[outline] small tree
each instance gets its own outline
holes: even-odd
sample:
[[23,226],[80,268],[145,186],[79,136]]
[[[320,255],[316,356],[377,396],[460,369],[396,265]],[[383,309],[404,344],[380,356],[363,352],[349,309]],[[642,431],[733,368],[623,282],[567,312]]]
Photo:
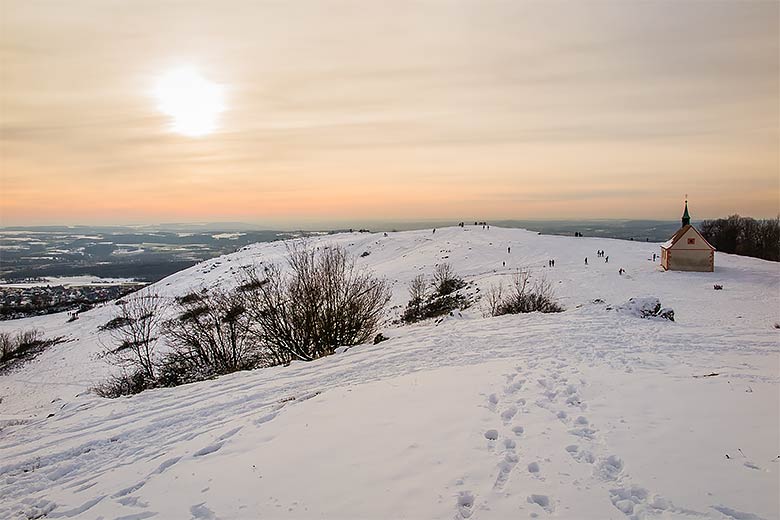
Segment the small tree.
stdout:
[[128,299],[120,305],[118,313],[114,318],[119,325],[109,331],[112,342],[115,346],[109,353],[116,364],[120,365],[125,369],[142,374],[144,378],[150,381],[154,381],[156,377],[156,366],[155,351],[158,345],[162,314],[163,300],[157,294],[146,293]]
[[286,363],[292,360],[312,360],[331,353],[338,347],[365,343],[371,339],[380,325],[385,307],[390,298],[390,290],[386,281],[375,277],[365,269],[356,267],[355,260],[342,247],[330,247],[311,249],[293,244],[287,248],[289,271],[285,272],[279,266],[267,266],[261,271],[250,271],[241,286],[251,288],[244,292],[244,306],[251,319],[251,332],[267,349],[277,363]]
[[509,314],[536,312],[549,313],[562,312],[563,308],[555,301],[552,285],[544,279],[537,280],[531,285],[530,280],[530,274],[524,271],[516,274],[510,287],[505,293],[502,288],[498,291],[494,291],[492,296],[488,303],[494,316]]
[[63,337],[46,338],[41,330],[37,329],[28,329],[26,330],[21,330],[14,334],[7,332],[0,333],[0,372],[10,370],[13,366],[30,360],[48,348],[63,341]]
[[410,298],[408,305],[415,313],[419,314],[420,310],[428,295],[428,290],[426,278],[422,273],[411,280],[409,287],[409,292]]
[[436,266],[433,274],[434,286],[436,291],[439,296],[446,296],[465,286],[465,282],[460,278],[456,276],[450,264],[448,263],[441,263]]
[[416,276],[410,283],[409,288],[410,299],[401,317],[404,322],[411,323],[447,314],[458,308],[463,309],[470,305],[469,299],[458,291],[467,284],[455,274],[450,264],[443,263],[436,266],[433,275],[432,291],[428,291],[428,286],[423,275]]
[[176,384],[179,380],[183,382],[255,367],[258,363],[257,349],[248,334],[249,317],[243,304],[243,300],[238,294],[218,289],[203,293],[194,293],[195,297],[182,298],[176,301],[179,311],[178,316],[165,322],[163,328],[164,334],[173,350],[165,356],[164,370],[165,376],[178,381],[164,381],[163,384]]
[[504,284],[500,282],[497,284],[492,284],[486,292],[483,300],[484,304],[483,313],[484,316],[497,316],[504,297]]
[[15,350],[15,345],[12,336],[10,332],[0,332],[0,363],[10,358],[12,354]]

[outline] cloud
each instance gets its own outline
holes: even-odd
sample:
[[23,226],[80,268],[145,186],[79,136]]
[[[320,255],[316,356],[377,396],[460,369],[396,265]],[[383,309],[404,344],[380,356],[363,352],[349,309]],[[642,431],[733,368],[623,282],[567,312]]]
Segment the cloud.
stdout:
[[[712,185],[741,212],[760,216],[777,213],[776,202],[721,182],[743,176],[754,186],[776,186],[780,132],[778,3],[772,2],[537,2],[276,2],[232,1],[226,5],[209,2],[140,1],[119,10],[114,2],[87,0],[79,3],[7,1],[0,24],[0,152],[4,160],[3,182],[6,193],[24,194],[26,204],[50,204],[61,195],[62,178],[70,182],[71,207],[79,208],[140,193],[169,189],[194,213],[212,198],[215,208],[233,195],[246,215],[262,211],[244,192],[256,190],[267,207],[281,208],[298,189],[324,198],[350,192],[356,200],[339,199],[345,211],[368,212],[362,201],[384,186],[387,207],[405,215],[449,211],[455,201],[469,201],[481,209],[500,208],[509,217],[526,217],[506,201],[567,201],[572,210],[614,216],[664,216],[666,200],[679,201],[679,191],[712,191]],[[184,63],[195,63],[210,79],[226,86],[226,107],[218,132],[197,141],[170,134],[151,94],[156,79]],[[533,216],[555,215],[561,210],[539,206]],[[58,218],[79,219],[77,210],[62,210]],[[127,207],[117,205],[117,213],[105,212],[120,221]],[[5,219],[23,218],[21,213],[5,212]],[[634,201],[628,205],[609,202],[617,199]],[[436,186],[448,186],[441,196]]]

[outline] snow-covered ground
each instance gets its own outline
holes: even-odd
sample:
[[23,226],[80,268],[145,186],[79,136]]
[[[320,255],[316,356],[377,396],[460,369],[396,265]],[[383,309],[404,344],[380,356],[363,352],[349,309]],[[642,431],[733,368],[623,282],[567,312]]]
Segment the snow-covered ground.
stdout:
[[96,285],[106,286],[109,285],[120,285],[138,283],[135,279],[129,278],[104,278],[88,275],[81,276],[59,277],[47,277],[39,281],[29,282],[8,282],[4,280],[0,280],[0,288],[25,288],[55,286],[65,286],[72,287]]
[[[444,261],[482,290],[522,268],[551,282],[567,312],[484,318],[479,304],[445,321],[383,328],[390,341],[362,346],[314,362],[234,374],[215,380],[108,401],[86,391],[111,371],[100,355],[106,341],[96,329],[113,317],[111,304],[83,313],[76,323],[56,314],[0,323],[0,331],[36,327],[68,339],[0,381],[0,518],[150,518],[414,518],[490,519],[545,517],[580,519],[667,518],[780,519],[780,329],[780,268],[779,264],[717,253],[715,273],[663,272],[651,259],[659,244],[540,235],[518,229],[464,227],[387,234],[343,234],[309,239],[313,244],[340,243],[356,254],[371,253],[358,260],[395,284],[389,317],[397,315],[406,301],[408,280]],[[150,288],[171,298],[201,287],[233,284],[244,266],[284,260],[285,245],[277,242],[254,245],[173,275]],[[676,321],[646,320],[606,308],[651,295],[675,311]],[[610,262],[595,256],[598,249],[605,250]]]

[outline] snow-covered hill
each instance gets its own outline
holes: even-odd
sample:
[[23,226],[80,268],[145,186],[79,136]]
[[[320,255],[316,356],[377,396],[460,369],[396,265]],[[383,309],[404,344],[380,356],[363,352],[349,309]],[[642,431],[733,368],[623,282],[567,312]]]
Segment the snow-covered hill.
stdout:
[[[0,518],[190,518],[511,518],[550,517],[580,519],[633,518],[780,518],[780,329],[780,269],[778,264],[718,253],[715,273],[662,272],[651,259],[659,244],[540,235],[518,229],[464,227],[387,234],[341,234],[313,239],[314,244],[341,243],[374,271],[394,283],[391,319],[407,301],[407,282],[443,260],[482,290],[522,268],[551,282],[567,312],[483,318],[479,304],[442,322],[383,328],[390,341],[358,347],[314,362],[234,374],[212,381],[146,392],[130,398],[104,400],[85,391],[112,370],[100,357],[106,340],[97,330],[113,316],[114,305],[94,309],[72,323],[56,315],[0,323],[0,330],[36,327],[69,338],[14,373],[0,377]],[[234,284],[245,265],[283,261],[286,251],[283,243],[265,243],[197,265],[161,281],[150,289],[170,298],[203,287]],[[606,309],[641,296],[656,296],[676,313],[676,322],[645,320]],[[610,262],[595,256],[598,249],[605,250]]]

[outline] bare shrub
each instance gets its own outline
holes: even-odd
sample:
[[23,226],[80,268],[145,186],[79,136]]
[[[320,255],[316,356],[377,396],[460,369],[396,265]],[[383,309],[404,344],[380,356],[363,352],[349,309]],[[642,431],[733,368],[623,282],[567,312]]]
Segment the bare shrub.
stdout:
[[128,324],[128,319],[122,316],[116,316],[103,325],[97,328],[100,331],[106,331],[115,330],[119,328]]
[[105,381],[92,389],[94,393],[101,397],[110,398],[115,398],[127,395],[133,395],[156,386],[156,382],[149,379],[144,372],[140,370],[126,371],[123,370],[120,374],[111,376]]
[[512,284],[504,294],[497,297],[495,295],[492,304],[493,316],[512,314],[538,312],[547,313],[562,312],[563,308],[555,300],[552,285],[544,279],[539,279],[530,284],[530,275],[526,272],[520,272],[514,276]]
[[117,314],[111,321],[116,327],[108,330],[114,347],[109,353],[112,362],[123,367],[127,372],[132,373],[140,372],[148,381],[155,381],[156,367],[155,351],[160,341],[160,331],[162,320],[162,314],[163,300],[158,295],[149,293],[129,298],[119,308]]
[[449,263],[441,263],[436,266],[433,275],[433,281],[436,292],[439,296],[446,296],[462,288],[466,285],[462,279],[455,275],[454,271]]
[[24,350],[38,343],[43,340],[43,335],[42,331],[35,329],[30,329],[26,330],[18,331],[16,338],[16,350]]
[[10,357],[11,353],[15,350],[15,344],[12,336],[10,332],[0,332],[0,363]]
[[251,332],[267,349],[274,362],[282,364],[295,360],[312,360],[332,353],[338,346],[350,346],[370,341],[381,323],[383,311],[390,297],[390,290],[386,281],[375,277],[367,270],[356,267],[355,260],[342,247],[329,247],[314,249],[293,245],[288,247],[289,272],[284,272],[278,265],[268,266],[261,271],[249,271],[241,287],[253,287],[244,292],[244,306],[252,322]]
[[420,315],[424,304],[428,296],[429,291],[426,279],[424,275],[420,274],[411,280],[409,287],[409,293],[410,299],[407,305],[407,313],[410,315]]
[[483,301],[483,316],[487,317],[490,316],[497,316],[504,298],[504,284],[500,282],[497,284],[492,284],[485,293]]
[[249,317],[244,307],[243,300],[238,294],[217,289],[204,293],[200,293],[197,298],[180,299],[177,301],[179,312],[178,316],[165,322],[163,328],[164,334],[172,350],[165,357],[161,384],[168,386],[190,381],[257,367],[259,362],[258,350],[248,334]]
[[404,322],[411,323],[447,314],[458,308],[462,309],[467,307],[471,304],[466,297],[457,291],[466,286],[465,282],[455,274],[450,264],[443,263],[436,266],[433,274],[432,291],[429,290],[424,275],[419,275],[410,282],[409,289],[410,299],[401,317]]
[[8,371],[18,364],[29,361],[49,347],[65,340],[61,337],[51,338],[46,338],[41,330],[37,329],[19,330],[15,335],[8,332],[4,332],[0,333],[0,372]]
[[191,303],[196,302],[200,299],[201,293],[193,291],[184,295],[175,298],[176,302],[180,304],[187,304]]

